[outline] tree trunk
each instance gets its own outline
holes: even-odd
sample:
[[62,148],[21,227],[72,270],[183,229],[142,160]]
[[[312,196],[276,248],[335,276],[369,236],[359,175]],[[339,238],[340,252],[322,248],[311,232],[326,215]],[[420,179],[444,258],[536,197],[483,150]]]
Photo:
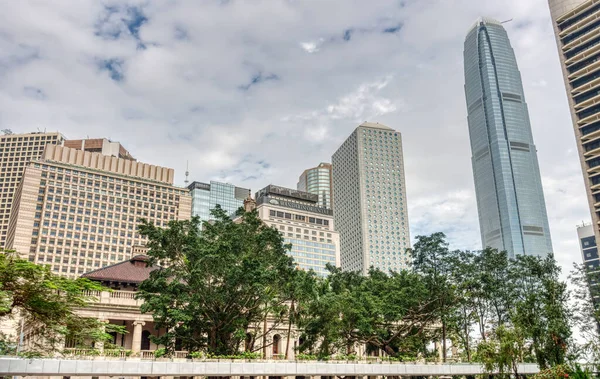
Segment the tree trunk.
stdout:
[[467,355],[467,361],[470,362],[471,362],[470,344],[468,343],[470,342],[468,330],[468,324],[466,323],[464,324],[465,342],[465,348]]
[[266,359],[267,357],[267,334],[266,336],[267,328],[267,318],[265,314],[265,316],[263,326],[263,339],[262,343],[263,347],[263,359]]
[[447,352],[446,343],[446,323],[444,319],[442,322],[442,359],[445,364],[446,361]]
[[292,315],[295,310],[294,304],[294,300],[292,300],[288,317],[288,322],[287,339],[285,351],[285,360],[288,360],[289,356],[289,348],[291,336],[292,319]]

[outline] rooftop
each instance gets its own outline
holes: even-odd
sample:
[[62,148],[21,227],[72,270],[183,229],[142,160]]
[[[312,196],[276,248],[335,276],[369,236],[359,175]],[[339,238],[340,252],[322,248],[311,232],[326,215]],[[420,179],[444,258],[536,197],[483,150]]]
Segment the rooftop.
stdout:
[[359,125],[359,127],[365,127],[378,129],[389,130],[395,130],[385,125],[379,123],[367,122],[366,121]]
[[138,255],[128,260],[85,273],[81,277],[96,281],[138,284],[149,278],[151,272],[160,268],[160,266],[149,266],[148,263],[149,258],[145,255]]

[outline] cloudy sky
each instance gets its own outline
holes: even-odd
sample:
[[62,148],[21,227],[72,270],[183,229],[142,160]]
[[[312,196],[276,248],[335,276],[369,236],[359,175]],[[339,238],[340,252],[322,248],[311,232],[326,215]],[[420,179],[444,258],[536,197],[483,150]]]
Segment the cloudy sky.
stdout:
[[546,0],[269,0],[243,1],[191,0],[101,1],[95,0],[13,1],[0,12],[0,129],[9,128],[16,132],[56,129],[70,138],[107,137],[122,142],[139,161],[176,168],[177,183],[182,185],[187,160],[192,181],[220,180],[256,190],[270,183],[294,187],[302,170],[330,160],[331,155],[358,124],[365,120],[381,122],[399,130],[403,136],[411,236],[444,230],[455,248],[476,249],[480,244],[463,88],[462,50],[465,33],[480,15],[513,22],[505,23],[519,62],[537,145],[555,253],[564,267],[581,260],[574,226],[590,219],[549,13]]

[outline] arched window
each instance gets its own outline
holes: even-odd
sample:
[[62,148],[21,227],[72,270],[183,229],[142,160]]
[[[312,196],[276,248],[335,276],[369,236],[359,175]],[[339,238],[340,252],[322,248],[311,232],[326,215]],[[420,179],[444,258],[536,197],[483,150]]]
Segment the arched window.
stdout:
[[280,354],[280,348],[281,336],[277,334],[273,336],[273,343],[272,352],[274,356]]
[[150,350],[150,333],[148,330],[144,330],[143,332],[142,330],[141,346],[141,350]]

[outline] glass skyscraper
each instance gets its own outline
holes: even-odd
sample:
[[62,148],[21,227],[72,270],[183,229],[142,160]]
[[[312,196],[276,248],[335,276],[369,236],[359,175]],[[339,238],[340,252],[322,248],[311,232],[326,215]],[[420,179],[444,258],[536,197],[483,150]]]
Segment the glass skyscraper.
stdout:
[[399,271],[410,267],[411,259],[406,249],[410,247],[409,228],[403,160],[401,133],[382,124],[366,122],[358,126],[334,154],[332,158],[333,174],[333,191],[335,228],[340,234],[341,268],[347,271],[356,271],[366,274],[371,266],[386,272],[390,270]]
[[234,215],[237,210],[243,206],[243,200],[251,193],[249,189],[242,188],[229,184],[211,181],[210,184],[198,182],[191,183],[188,187],[192,196],[192,216],[199,216],[202,221],[208,221],[213,219],[210,213],[218,203],[229,215]]
[[328,163],[320,163],[317,167],[311,168],[304,171],[300,177],[297,186],[297,190],[319,195],[318,206],[331,209],[332,205],[331,195],[332,191],[332,165]]
[[483,246],[505,250],[511,255],[533,255],[544,256],[552,253],[552,246],[537,156],[521,79],[515,56],[507,34],[500,22],[482,17],[468,32],[464,46],[464,62],[465,88],[473,170],[482,242]]

